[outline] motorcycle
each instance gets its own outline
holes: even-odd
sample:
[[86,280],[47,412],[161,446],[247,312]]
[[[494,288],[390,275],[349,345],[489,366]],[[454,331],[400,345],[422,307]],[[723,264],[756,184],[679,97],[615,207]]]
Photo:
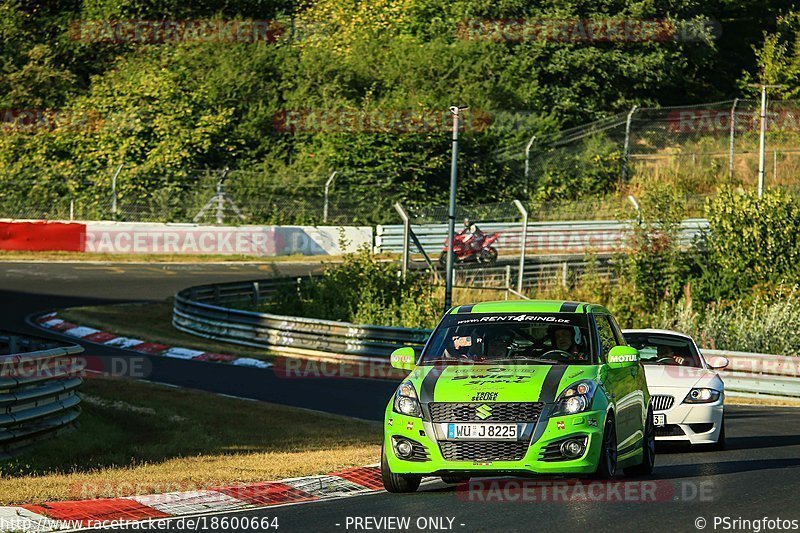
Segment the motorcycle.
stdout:
[[[473,234],[456,234],[454,240],[454,255],[455,263],[477,262],[483,264],[493,264],[497,261],[498,253],[493,245],[499,237],[499,233],[496,232],[490,235],[484,235],[478,246],[472,246]],[[440,255],[439,260],[440,266],[444,268],[446,265],[449,242],[449,238],[445,243],[444,248]]]

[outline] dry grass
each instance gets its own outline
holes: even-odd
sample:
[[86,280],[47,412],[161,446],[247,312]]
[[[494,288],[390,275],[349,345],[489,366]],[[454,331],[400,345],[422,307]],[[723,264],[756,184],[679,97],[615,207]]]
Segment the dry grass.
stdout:
[[258,349],[208,340],[180,331],[172,326],[172,299],[164,302],[148,303],[133,303],[99,306],[91,306],[70,308],[59,311],[60,317],[70,322],[125,336],[168,345],[195,349],[204,351],[270,360],[273,357]]
[[276,405],[217,396],[212,394],[137,382],[93,378],[82,387],[85,398],[79,429],[42,444],[14,460],[0,464],[0,505],[6,505],[98,497],[113,497],[230,485],[325,473],[343,468],[374,463],[379,456],[380,426],[375,423]]

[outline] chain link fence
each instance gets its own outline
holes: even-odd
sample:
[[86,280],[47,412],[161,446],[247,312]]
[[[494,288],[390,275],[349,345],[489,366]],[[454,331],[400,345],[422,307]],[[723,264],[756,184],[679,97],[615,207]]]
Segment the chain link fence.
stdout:
[[[199,223],[213,224],[364,225],[396,221],[396,214],[391,207],[394,199],[389,196],[381,196],[380,202],[369,202],[366,197],[357,198],[351,193],[337,191],[335,182],[325,187],[331,176],[307,176],[286,182],[275,183],[274,177],[261,172],[220,169],[198,169],[177,173],[156,173],[128,172],[117,167],[99,170],[90,180],[65,180],[56,187],[52,182],[39,180],[6,182],[0,194],[0,217],[18,219],[68,220],[112,220],[134,222]],[[358,176],[362,187],[381,189],[384,184],[380,177]],[[343,181],[351,178],[347,173],[336,174],[335,181]]]
[[[760,101],[740,99],[691,106],[656,108],[636,108],[545,137],[523,141],[530,126],[523,122],[511,124],[516,140],[487,155],[512,177],[517,191],[513,193],[528,209],[530,221],[616,220],[635,216],[633,203],[628,199],[653,182],[671,183],[684,197],[685,217],[702,217],[705,201],[722,184],[748,190],[757,189],[759,158]],[[163,169],[138,166],[101,168],[80,174],[67,165],[28,169],[12,178],[0,178],[0,217],[17,219],[82,220],[232,224],[331,225],[374,225],[399,223],[393,204],[406,201],[393,176],[355,171],[287,176],[246,169]],[[791,101],[768,101],[764,170],[765,185],[795,188],[800,165],[800,105]],[[467,215],[476,220],[502,221],[515,219],[517,212],[510,201],[477,207],[459,207],[458,219]],[[430,197],[430,205],[408,210],[416,224],[446,221],[446,197]]]
[[[726,184],[736,188],[756,190],[758,181],[760,133],[760,100],[736,99],[692,106],[653,108],[635,108],[595,122],[560,132],[552,138],[540,139],[532,138],[524,151],[520,144],[513,158],[524,165],[524,189],[548,192],[549,187],[554,188],[556,195],[565,184],[581,194],[604,197],[612,184],[620,191],[632,185],[655,181],[673,183],[686,193],[686,216],[700,216],[706,197],[713,194],[719,185]],[[796,101],[767,101],[764,176],[765,185],[795,188],[800,162],[800,106]],[[608,209],[610,204],[620,204],[620,200],[605,197],[599,204],[599,209]]]

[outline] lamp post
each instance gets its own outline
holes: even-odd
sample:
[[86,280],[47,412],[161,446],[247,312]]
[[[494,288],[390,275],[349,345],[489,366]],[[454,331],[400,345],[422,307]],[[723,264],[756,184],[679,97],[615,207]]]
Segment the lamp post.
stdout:
[[457,177],[458,138],[460,119],[460,111],[468,108],[467,107],[451,106],[450,111],[453,116],[452,145],[451,171],[449,204],[448,219],[448,248],[446,258],[445,287],[445,299],[444,303],[445,313],[452,305],[454,253],[455,221],[456,207]]

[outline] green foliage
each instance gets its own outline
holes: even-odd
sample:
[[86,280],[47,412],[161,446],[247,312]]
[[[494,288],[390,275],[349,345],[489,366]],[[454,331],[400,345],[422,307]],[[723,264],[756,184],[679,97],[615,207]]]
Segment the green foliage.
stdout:
[[800,300],[796,291],[782,290],[769,297],[759,296],[753,301],[739,301],[729,305],[711,305],[699,312],[694,309],[690,300],[683,300],[674,306],[664,306],[658,318],[657,327],[677,330],[692,335],[701,346],[716,349],[787,355],[800,355],[800,338],[795,333],[800,327]]
[[[25,202],[34,179],[43,204],[68,195],[89,210],[108,201],[107,181],[117,164],[126,163],[122,196],[178,207],[187,201],[181,195],[190,168],[224,168],[258,170],[262,187],[293,194],[298,183],[320,187],[334,169],[348,179],[337,180],[336,191],[342,198],[370,199],[365,218],[374,222],[398,200],[412,205],[444,203],[449,167],[448,105],[469,104],[472,115],[489,117],[489,127],[463,131],[460,202],[477,204],[521,196],[523,163],[503,149],[555,131],[637,105],[685,103],[730,94],[735,87],[720,62],[728,53],[706,35],[694,41],[634,42],[564,42],[542,39],[515,41],[463,37],[464,21],[480,19],[720,19],[720,12],[768,18],[775,8],[748,0],[742,7],[719,1],[699,5],[692,1],[622,3],[610,0],[592,3],[574,0],[560,2],[403,0],[359,1],[310,0],[299,4],[282,0],[205,0],[190,3],[173,0],[102,0],[42,2],[11,0],[0,5],[0,107],[67,108],[100,114],[104,127],[90,131],[57,131],[2,135],[0,169],[6,199]],[[279,19],[290,30],[276,43],[182,43],[156,44],[88,42],[73,38],[72,24],[85,21],[204,19]],[[538,175],[533,200],[608,194],[616,187],[620,162],[618,150],[600,138],[559,170],[550,166]],[[290,110],[367,113],[414,112],[442,114],[441,127],[432,131],[315,131],[288,133],[276,129],[275,116]],[[744,44],[759,46],[764,36],[745,32]]]
[[545,157],[539,166],[535,167],[535,182],[533,194],[538,201],[562,201],[603,195],[616,189],[621,178],[622,168],[622,157],[619,144],[601,135],[594,135],[576,152],[570,154],[557,148],[554,155]]
[[754,192],[740,194],[729,190],[724,191],[707,205],[707,216],[709,223],[709,233],[696,249],[697,292],[703,300],[708,301],[741,297],[758,284],[794,283],[798,274],[798,259],[800,255],[800,238],[796,230],[800,220],[800,205],[795,197],[780,189],[766,191],[760,200]]
[[305,279],[295,287],[284,289],[260,308],[264,312],[365,324],[422,328],[433,328],[440,317],[441,304],[428,277],[423,274],[409,272],[405,280],[400,277],[395,263],[379,261],[366,246],[355,253],[345,255],[341,264],[326,268],[321,278]]

